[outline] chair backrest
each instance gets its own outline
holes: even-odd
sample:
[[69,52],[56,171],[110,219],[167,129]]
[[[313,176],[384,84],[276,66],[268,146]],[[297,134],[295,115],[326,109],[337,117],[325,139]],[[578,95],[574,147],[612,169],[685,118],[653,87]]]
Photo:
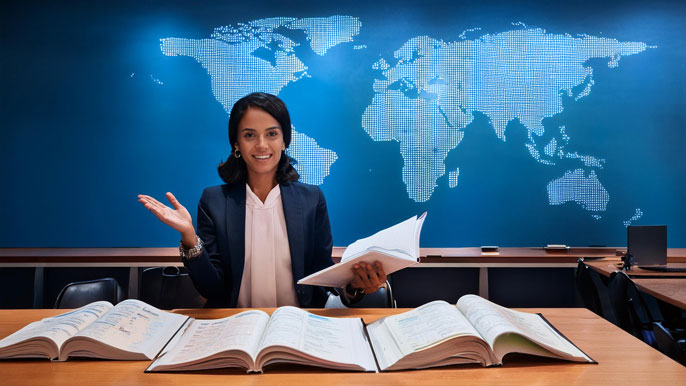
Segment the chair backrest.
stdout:
[[[390,283],[387,281],[385,286],[380,288],[374,293],[364,295],[361,300],[349,306],[351,308],[396,308],[396,304],[394,300]],[[349,307],[343,303],[338,295],[330,292],[324,308],[345,308]]]
[[618,326],[652,346],[655,346],[655,336],[653,330],[653,322],[658,321],[651,312],[636,286],[626,273],[621,271],[612,273],[608,287],[614,309],[614,312],[618,322]]
[[65,308],[77,308],[96,301],[108,301],[113,304],[116,304],[124,299],[124,295],[122,289],[114,278],[105,278],[93,280],[68,283],[60,292],[57,297],[54,308],[64,309]]
[[653,329],[655,336],[658,350],[683,365],[686,365],[686,340],[676,340],[670,331],[660,322],[655,322],[653,325]]
[[609,296],[607,287],[600,277],[600,274],[585,264],[580,257],[576,271],[576,286],[578,291],[581,296],[584,306],[600,316],[613,323],[618,325]]
[[602,317],[602,307],[597,290],[591,276],[591,268],[585,265],[583,261],[579,258],[575,278],[577,290],[580,295],[585,307]]
[[143,301],[158,308],[164,309],[183,308],[202,308],[205,304],[206,300],[199,294],[192,281],[185,267],[168,266],[166,267],[155,267],[144,269],[141,275],[139,298]]

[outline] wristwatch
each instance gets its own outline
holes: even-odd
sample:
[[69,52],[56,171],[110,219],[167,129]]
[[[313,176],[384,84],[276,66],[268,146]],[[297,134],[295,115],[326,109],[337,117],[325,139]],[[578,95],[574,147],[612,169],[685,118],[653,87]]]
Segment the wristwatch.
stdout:
[[196,235],[197,241],[195,246],[189,249],[184,248],[183,244],[184,243],[180,242],[179,249],[179,253],[181,257],[187,260],[191,260],[201,255],[203,250],[204,244],[200,237]]
[[345,288],[345,292],[346,292],[351,302],[355,302],[359,300],[364,294],[364,289],[360,288],[353,288],[349,283]]

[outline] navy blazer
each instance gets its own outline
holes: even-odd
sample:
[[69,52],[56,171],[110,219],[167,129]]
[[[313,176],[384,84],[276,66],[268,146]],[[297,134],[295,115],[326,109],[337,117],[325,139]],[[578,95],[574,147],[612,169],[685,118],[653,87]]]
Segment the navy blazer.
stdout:
[[[197,234],[203,241],[205,246],[200,256],[190,261],[183,259],[195,286],[203,297],[208,298],[207,307],[236,307],[243,274],[245,255],[245,234],[246,188],[245,183],[207,187],[203,192],[198,206],[197,223]],[[294,284],[298,301],[301,307],[323,307],[327,298],[325,288],[296,284],[299,279],[332,265],[332,236],[326,203],[322,192],[318,187],[296,182],[280,183],[282,201],[289,243]]]

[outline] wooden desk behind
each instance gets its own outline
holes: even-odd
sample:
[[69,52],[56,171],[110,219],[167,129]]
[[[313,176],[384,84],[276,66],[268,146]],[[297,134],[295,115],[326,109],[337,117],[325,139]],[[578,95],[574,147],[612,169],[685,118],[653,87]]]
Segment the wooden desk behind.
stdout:
[[681,309],[686,310],[686,278],[634,278],[632,279],[640,290],[653,296],[656,298],[673,305]]
[[[609,277],[613,271],[614,272],[622,270],[623,263],[620,258],[601,258],[603,259],[585,261],[585,264],[607,277]],[[632,266],[630,270],[624,271],[632,278],[636,277],[647,278],[651,277],[656,278],[661,277],[668,278],[670,277],[675,278],[682,277],[686,278],[686,272],[664,272],[642,269],[637,266]],[[668,259],[669,263],[679,267],[686,266],[686,263],[681,262],[680,259]]]
[[[540,312],[557,328],[600,364],[580,364],[542,359],[520,359],[508,362],[503,367],[485,368],[473,365],[384,373],[352,373],[305,367],[288,367],[268,368],[264,374],[249,374],[233,369],[227,369],[190,373],[155,373],[147,374],[143,372],[150,362],[131,362],[80,360],[53,363],[43,360],[0,361],[0,383],[6,386],[21,385],[155,385],[260,385],[264,384],[301,385],[433,385],[437,384],[474,385],[567,385],[571,384],[586,385],[663,385],[679,383],[686,379],[686,368],[585,309],[521,309],[528,312]],[[0,310],[0,338],[39,318],[58,314],[61,310]],[[368,323],[380,317],[405,310],[373,309],[330,309],[314,311],[319,314],[340,317],[361,317]],[[226,309],[180,310],[180,312],[199,318],[219,318],[243,311]]]
[[[641,269],[637,267],[632,267],[630,271],[625,271],[640,290],[651,295],[660,300],[682,309],[686,310],[686,273],[682,272],[660,272]],[[614,272],[621,270],[622,262],[616,258],[608,258],[594,261],[586,261],[584,263],[604,276],[609,277]]]
[[[416,288],[420,286],[427,292],[437,284],[443,284],[443,288],[436,290],[436,294],[455,292],[455,296],[465,293],[476,293],[485,298],[491,298],[510,306],[553,306],[558,304],[564,306],[574,306],[580,304],[573,299],[573,270],[579,257],[590,259],[616,256],[625,250],[621,248],[579,248],[573,247],[568,250],[546,250],[540,247],[524,248],[500,248],[498,254],[482,254],[479,247],[464,248],[420,248],[421,263],[401,272],[397,282],[402,283],[401,288]],[[76,268],[112,268],[127,269],[121,275],[128,285],[128,296],[138,298],[139,276],[141,268],[157,266],[182,266],[176,248],[0,248],[0,268],[26,268],[33,269],[28,275],[33,275],[33,307],[40,308],[49,305],[49,299],[44,299],[45,289],[45,269]],[[515,287],[519,290],[534,282],[536,287],[529,286],[528,291],[511,296],[520,299],[534,299],[536,294],[572,294],[559,299],[549,299],[539,302],[524,302],[506,299]],[[671,260],[686,261],[686,248],[671,248],[668,253]],[[402,292],[396,292],[401,305],[416,306],[436,297],[432,294],[425,299],[409,299],[403,304]],[[335,246],[332,255],[335,261],[339,260],[345,248]],[[451,289],[450,283],[469,283],[461,288]],[[532,273],[525,272],[533,268],[539,271]]]

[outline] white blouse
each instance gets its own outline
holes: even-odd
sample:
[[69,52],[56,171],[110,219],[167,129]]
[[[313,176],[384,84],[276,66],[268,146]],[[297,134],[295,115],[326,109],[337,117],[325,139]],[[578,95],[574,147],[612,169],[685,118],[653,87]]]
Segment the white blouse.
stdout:
[[260,307],[275,307],[287,305],[298,306],[291,266],[291,258],[280,188],[278,184],[270,191],[265,201],[261,201],[246,183],[245,251],[245,260],[237,307],[241,308]]

